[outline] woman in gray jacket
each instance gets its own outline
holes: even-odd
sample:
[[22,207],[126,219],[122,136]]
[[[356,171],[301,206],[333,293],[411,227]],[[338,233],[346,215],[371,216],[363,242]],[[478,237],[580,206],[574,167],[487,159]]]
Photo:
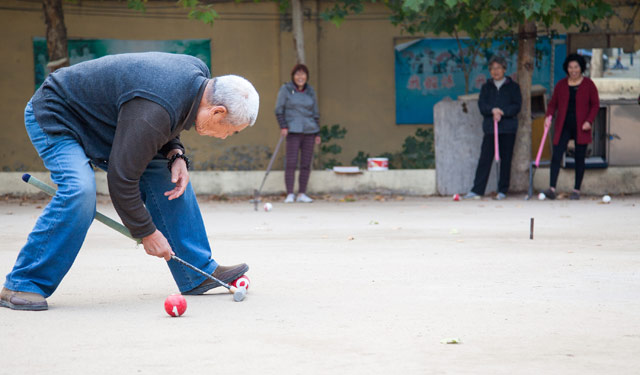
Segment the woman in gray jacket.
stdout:
[[[319,114],[316,94],[313,88],[307,83],[309,75],[308,68],[302,64],[296,64],[291,71],[291,81],[284,84],[279,91],[276,104],[275,112],[281,131],[281,135],[286,136],[286,157],[285,180],[287,195],[285,203],[301,202],[308,203],[314,201],[305,194],[310,174],[314,144],[319,144],[321,140],[319,136]],[[300,163],[299,186],[297,199],[293,193],[295,172],[299,153],[300,155]]]

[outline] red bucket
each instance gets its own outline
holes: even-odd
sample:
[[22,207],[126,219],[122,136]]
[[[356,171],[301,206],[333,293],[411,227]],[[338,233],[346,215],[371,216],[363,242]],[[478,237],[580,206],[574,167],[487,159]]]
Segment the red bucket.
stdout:
[[384,171],[388,170],[388,158],[368,158],[367,161],[367,166],[369,171]]

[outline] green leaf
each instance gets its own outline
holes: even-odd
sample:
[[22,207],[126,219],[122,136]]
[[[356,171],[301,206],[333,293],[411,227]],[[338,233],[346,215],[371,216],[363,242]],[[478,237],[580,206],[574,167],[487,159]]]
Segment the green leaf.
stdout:
[[534,1],[531,8],[533,13],[538,14],[540,13],[541,7],[541,3],[537,1]]
[[214,10],[211,4],[205,5],[201,4],[198,0],[178,0],[178,4],[184,8],[189,10],[188,15],[188,19],[194,19],[209,25],[213,25],[215,19],[219,17],[218,13]]
[[127,7],[130,9],[137,10],[135,11],[140,11],[144,12],[146,9],[144,3],[148,0],[127,0]]
[[198,4],[198,0],[179,0],[180,5],[181,5],[186,8],[193,8],[197,6]]
[[457,4],[458,6],[458,0],[445,0],[445,2],[450,8],[454,8]]
[[422,3],[422,1],[420,0],[405,0],[403,3],[403,7],[404,9],[416,12],[420,11]]

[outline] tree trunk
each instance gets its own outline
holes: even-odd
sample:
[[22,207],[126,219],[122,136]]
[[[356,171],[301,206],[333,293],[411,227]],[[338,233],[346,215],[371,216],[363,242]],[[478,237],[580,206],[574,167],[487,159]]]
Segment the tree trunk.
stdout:
[[47,46],[49,58],[49,62],[47,66],[50,72],[52,72],[62,67],[69,65],[67,43],[67,36],[62,5],[62,0],[43,0],[43,5],[46,27],[46,32]]
[[592,51],[592,55],[590,63],[590,72],[589,74],[590,78],[599,78],[603,77],[603,50],[599,48],[593,48]]
[[464,76],[465,82],[465,95],[469,94],[469,85],[470,73],[472,69],[472,64],[466,66],[465,60],[466,56],[457,30],[454,30],[454,35],[458,46],[459,52],[460,64],[462,68]]
[[296,55],[296,62],[301,64],[305,64],[306,59],[305,59],[304,36],[303,25],[303,21],[302,0],[292,0],[292,28],[293,34],[294,48]]
[[532,79],[535,63],[535,45],[537,34],[537,28],[535,22],[531,21],[526,21],[519,26],[518,35],[518,47],[517,76],[521,91],[522,100],[522,104],[518,119],[519,124],[514,151],[510,186],[510,190],[519,192],[528,190],[528,170],[531,159],[531,93]]
[[469,85],[470,73],[466,68],[463,73],[464,73],[465,85],[465,95],[469,94]]

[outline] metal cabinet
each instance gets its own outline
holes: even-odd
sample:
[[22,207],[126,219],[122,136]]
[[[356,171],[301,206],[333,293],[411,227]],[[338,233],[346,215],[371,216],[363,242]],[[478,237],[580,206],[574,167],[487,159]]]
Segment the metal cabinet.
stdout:
[[640,166],[640,105],[633,103],[626,104],[609,104],[607,113],[608,117],[607,121],[608,125],[607,136],[607,150],[609,165],[614,166]]
[[[604,100],[593,124],[592,142],[587,149],[587,156],[585,163],[585,168],[605,168],[609,166],[640,166],[640,106],[632,100]],[[563,168],[574,168],[575,164],[573,156],[574,152],[573,140],[570,144],[565,154]]]

